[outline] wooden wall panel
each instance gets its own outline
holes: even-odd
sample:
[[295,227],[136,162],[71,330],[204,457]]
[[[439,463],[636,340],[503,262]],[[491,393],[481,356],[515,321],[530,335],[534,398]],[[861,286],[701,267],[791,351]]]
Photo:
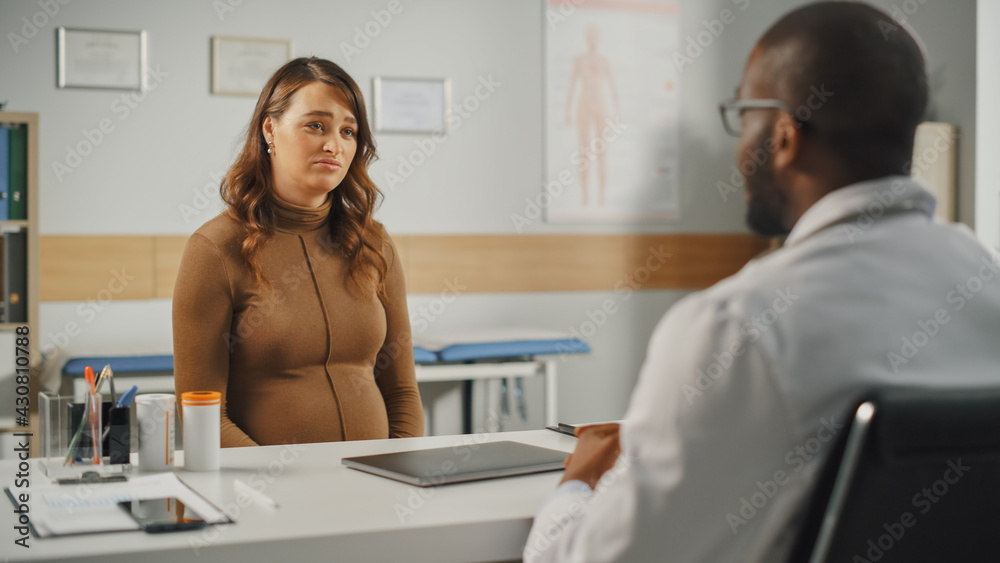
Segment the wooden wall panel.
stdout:
[[172,298],[174,284],[177,276],[177,272],[184,248],[189,237],[185,236],[156,236],[154,240],[154,258],[155,294],[156,298]]
[[[451,282],[464,286],[463,292],[599,291],[625,287],[636,289],[697,289],[706,287],[733,273],[770,245],[768,241],[744,234],[618,234],[612,235],[401,235],[393,237],[406,273],[408,293],[439,293]],[[187,236],[41,236],[41,300],[46,301],[94,299],[102,289],[113,289],[114,271],[123,271],[134,278],[113,297],[117,299],[170,298]]]
[[76,300],[74,301],[118,299],[134,300],[154,298],[153,255],[153,239],[149,236],[89,236],[41,235],[40,240],[40,301]]

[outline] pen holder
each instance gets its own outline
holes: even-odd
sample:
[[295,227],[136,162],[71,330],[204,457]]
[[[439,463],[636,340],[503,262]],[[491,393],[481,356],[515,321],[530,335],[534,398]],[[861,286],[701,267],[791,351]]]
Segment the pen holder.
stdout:
[[103,444],[102,433],[102,409],[100,403],[100,396],[87,396],[84,403],[74,403],[73,396],[60,396],[45,392],[39,393],[40,441],[42,459],[40,465],[44,474],[51,479],[80,477],[85,471],[95,471],[99,473],[105,469],[102,465]]
[[[41,460],[39,464],[44,474],[51,479],[78,478],[85,472],[95,472],[101,474],[130,472],[129,458],[131,429],[129,408],[113,407],[111,402],[102,402],[100,395],[84,397],[85,402],[77,402],[73,396],[61,396],[43,391],[39,396],[39,403]],[[95,416],[92,424],[90,414],[91,407]]]
[[[103,461],[111,466],[130,463],[130,407],[116,407],[112,402],[104,401],[101,405],[101,415],[100,420],[104,422],[103,429],[101,433],[103,438],[101,445],[104,456]],[[71,436],[85,415],[86,403],[72,403],[70,407],[69,423]]]
[[105,443],[108,453],[109,463],[113,465],[121,464],[130,465],[131,425],[131,412],[129,407],[111,407],[108,402],[109,409],[107,437]]

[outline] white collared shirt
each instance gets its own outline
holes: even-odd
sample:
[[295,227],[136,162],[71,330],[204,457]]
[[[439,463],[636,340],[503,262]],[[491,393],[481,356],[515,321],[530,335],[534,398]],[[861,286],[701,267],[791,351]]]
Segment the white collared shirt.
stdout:
[[805,500],[827,451],[848,422],[846,414],[866,391],[886,385],[966,386],[1000,384],[1000,256],[980,243],[965,226],[933,223],[934,197],[909,177],[895,176],[844,187],[827,194],[800,218],[781,249],[746,265],[741,271],[708,289],[685,297],[667,312],[654,331],[621,430],[622,456],[593,493],[582,481],[568,482],[554,492],[537,515],[523,555],[526,562],[639,561],[725,563],[784,562],[794,541]]

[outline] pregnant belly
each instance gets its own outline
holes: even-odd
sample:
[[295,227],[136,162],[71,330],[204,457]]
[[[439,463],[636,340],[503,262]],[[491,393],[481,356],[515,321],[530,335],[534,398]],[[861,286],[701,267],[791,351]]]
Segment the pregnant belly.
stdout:
[[363,368],[337,370],[332,386],[324,371],[306,377],[282,380],[271,380],[239,393],[230,393],[229,417],[260,445],[269,445],[388,438],[389,431],[385,404],[372,376]]

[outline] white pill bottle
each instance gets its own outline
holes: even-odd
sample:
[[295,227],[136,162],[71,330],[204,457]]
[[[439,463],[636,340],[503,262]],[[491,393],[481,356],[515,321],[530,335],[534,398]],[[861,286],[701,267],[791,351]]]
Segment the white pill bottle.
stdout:
[[221,393],[216,391],[193,391],[182,393],[181,399],[182,405],[184,468],[189,471],[214,471],[220,468],[220,451],[221,447],[220,426]]

